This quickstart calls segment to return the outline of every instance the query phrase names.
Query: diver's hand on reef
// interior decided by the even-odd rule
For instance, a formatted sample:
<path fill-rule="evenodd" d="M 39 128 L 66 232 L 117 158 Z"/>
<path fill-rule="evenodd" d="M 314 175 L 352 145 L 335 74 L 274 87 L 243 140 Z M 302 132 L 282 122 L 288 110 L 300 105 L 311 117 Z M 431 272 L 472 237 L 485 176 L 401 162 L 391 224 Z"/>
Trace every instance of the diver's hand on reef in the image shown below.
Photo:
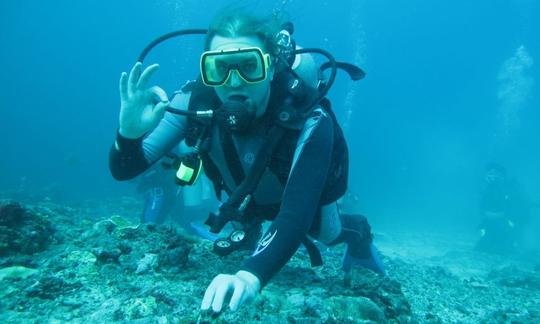
<path fill-rule="evenodd" d="M 211 307 L 213 312 L 218 313 L 222 310 L 222 307 L 226 297 L 232 289 L 233 293 L 229 303 L 229 310 L 236 311 L 241 304 L 248 302 L 254 299 L 258 293 L 260 288 L 260 282 L 258 278 L 250 272 L 244 271 L 239 271 L 234 275 L 221 274 L 215 277 L 206 290 L 201 306 L 201 311 L 207 311 Z"/>
<path fill-rule="evenodd" d="M 121 75 L 119 85 L 121 104 L 119 122 L 120 124 L 119 131 L 122 136 L 132 139 L 139 138 L 156 126 L 164 115 L 165 110 L 169 103 L 168 97 L 164 90 L 156 86 L 150 88 L 146 88 L 148 81 L 153 73 L 159 68 L 158 64 L 149 65 L 141 74 L 142 62 L 137 62 L 131 70 L 129 76 L 124 71 Z"/>

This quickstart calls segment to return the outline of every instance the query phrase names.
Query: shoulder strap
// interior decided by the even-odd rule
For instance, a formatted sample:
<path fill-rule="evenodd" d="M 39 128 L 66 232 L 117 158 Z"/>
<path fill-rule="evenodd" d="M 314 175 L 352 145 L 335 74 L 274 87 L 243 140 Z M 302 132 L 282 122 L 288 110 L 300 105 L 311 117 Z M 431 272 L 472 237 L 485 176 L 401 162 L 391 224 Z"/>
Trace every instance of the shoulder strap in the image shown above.
<path fill-rule="evenodd" d="M 219 126 L 218 129 L 220 141 L 225 160 L 233 178 L 238 187 L 242 181 L 245 177 L 242 165 L 239 156 L 233 141 L 232 134 L 227 128 Z"/>
<path fill-rule="evenodd" d="M 272 97 L 269 105 L 271 109 L 270 113 L 275 123 L 287 129 L 301 130 L 306 120 L 317 105 L 316 101 L 319 95 L 318 90 L 305 84 L 302 80 L 290 72 L 284 71 L 276 75 L 272 84 Z"/>
<path fill-rule="evenodd" d="M 264 172 L 270 161 L 272 155 L 282 137 L 285 132 L 284 129 L 278 126 L 272 126 L 268 132 L 259 150 L 256 155 L 253 165 L 246 176 L 236 189 L 232 194 L 227 204 L 237 207 L 239 207 L 245 197 L 253 193 L 255 190 Z"/>

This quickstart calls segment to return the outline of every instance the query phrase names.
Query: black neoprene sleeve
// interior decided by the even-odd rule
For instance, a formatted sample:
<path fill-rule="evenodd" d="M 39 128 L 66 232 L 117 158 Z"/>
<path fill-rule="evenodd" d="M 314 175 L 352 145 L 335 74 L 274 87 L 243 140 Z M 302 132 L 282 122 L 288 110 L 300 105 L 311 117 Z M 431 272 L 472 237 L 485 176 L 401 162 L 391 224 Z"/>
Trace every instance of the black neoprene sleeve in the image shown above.
<path fill-rule="evenodd" d="M 111 148 L 109 154 L 109 168 L 112 176 L 117 180 L 128 180 L 133 178 L 140 174 L 150 167 L 151 164 L 145 159 L 142 146 L 143 137 L 135 139 L 129 139 L 124 137 L 117 131 L 116 139 Z"/>
<path fill-rule="evenodd" d="M 287 182 L 283 196 L 280 211 L 263 237 L 253 255 L 245 261 L 242 269 L 251 272 L 259 278 L 262 288 L 266 285 L 271 277 L 281 269 L 294 254 L 308 233 L 320 204 L 320 200 L 328 172 L 333 148 L 333 126 L 331 118 L 324 113 L 314 118 L 314 127 L 307 138 L 299 144 L 301 150 L 295 161 Z"/>

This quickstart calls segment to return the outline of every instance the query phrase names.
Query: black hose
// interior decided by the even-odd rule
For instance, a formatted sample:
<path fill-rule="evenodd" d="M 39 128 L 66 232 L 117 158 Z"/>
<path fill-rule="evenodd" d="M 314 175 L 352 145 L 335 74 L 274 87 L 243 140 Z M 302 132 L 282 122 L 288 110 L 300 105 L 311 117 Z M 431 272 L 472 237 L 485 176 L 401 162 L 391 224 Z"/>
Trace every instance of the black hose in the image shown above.
<path fill-rule="evenodd" d="M 334 82 L 337 74 L 337 66 L 335 58 L 327 51 L 322 49 L 316 48 L 301 48 L 303 49 L 298 49 L 293 52 L 296 55 L 306 53 L 316 53 L 320 54 L 324 56 L 328 59 L 328 63 L 331 69 L 331 73 L 327 83 L 324 88 L 320 92 L 320 96 L 314 101 L 314 105 L 320 102 L 327 94 Z"/>
<path fill-rule="evenodd" d="M 152 49 L 159 44 L 171 38 L 177 37 L 190 34 L 206 34 L 208 30 L 204 29 L 182 29 L 184 30 L 179 30 L 168 33 L 161 36 L 155 39 L 146 46 L 141 52 L 138 58 L 138 62 L 143 63 L 145 58 Z M 190 111 L 177 109 L 169 106 L 166 109 L 166 111 L 176 114 L 181 115 L 193 117 L 202 117 L 195 111 Z"/>
<path fill-rule="evenodd" d="M 181 110 L 179 109 L 173 108 L 169 106 L 164 110 L 174 114 L 187 116 L 191 117 L 195 117 L 196 115 L 196 111 Z"/>
<path fill-rule="evenodd" d="M 330 76 L 323 89 L 321 90 L 319 95 L 314 102 L 315 105 L 320 102 L 327 94 L 334 82 L 337 74 L 338 65 L 335 59 L 328 51 L 317 48 L 304 48 L 295 50 L 292 54 L 296 55 L 306 53 L 317 53 L 326 57 L 328 61 L 325 65 L 331 69 Z M 183 30 L 174 31 L 161 36 L 154 40 L 145 47 L 139 55 L 138 62 L 142 63 L 150 51 L 156 46 L 164 41 L 172 38 L 189 34 L 207 34 L 207 29 L 185 29 Z M 189 116 L 200 116 L 195 112 L 175 109 L 171 107 L 167 107 L 166 110 L 172 113 Z"/>
<path fill-rule="evenodd" d="M 204 29 L 183 29 L 185 30 L 180 30 L 172 32 L 165 34 L 154 40 L 146 46 L 140 54 L 138 59 L 139 60 L 137 61 L 142 63 L 148 54 L 155 46 L 168 39 L 189 34 L 206 34 L 208 30 Z"/>
<path fill-rule="evenodd" d="M 188 117 L 207 118 L 212 118 L 213 116 L 213 112 L 212 110 L 200 111 L 201 110 L 195 111 L 183 110 L 175 108 L 170 107 L 172 106 L 168 106 L 165 110 L 169 112 L 174 114 L 188 116 Z"/>

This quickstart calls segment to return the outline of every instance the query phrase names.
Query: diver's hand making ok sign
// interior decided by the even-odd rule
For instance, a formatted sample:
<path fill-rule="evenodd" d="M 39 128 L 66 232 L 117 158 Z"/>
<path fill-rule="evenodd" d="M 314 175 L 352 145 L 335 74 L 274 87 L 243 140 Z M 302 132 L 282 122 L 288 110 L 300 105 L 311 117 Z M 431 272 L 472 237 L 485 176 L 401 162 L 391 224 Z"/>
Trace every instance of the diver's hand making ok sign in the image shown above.
<path fill-rule="evenodd" d="M 137 62 L 131 70 L 128 77 L 126 72 L 122 73 L 120 78 L 119 85 L 121 104 L 119 120 L 119 131 L 122 136 L 132 139 L 139 138 L 152 129 L 157 125 L 163 116 L 166 108 L 169 102 L 166 92 L 161 88 L 156 86 L 147 88 L 148 81 L 153 73 L 158 70 L 159 66 L 158 64 L 149 65 L 141 74 L 142 62 Z"/>

